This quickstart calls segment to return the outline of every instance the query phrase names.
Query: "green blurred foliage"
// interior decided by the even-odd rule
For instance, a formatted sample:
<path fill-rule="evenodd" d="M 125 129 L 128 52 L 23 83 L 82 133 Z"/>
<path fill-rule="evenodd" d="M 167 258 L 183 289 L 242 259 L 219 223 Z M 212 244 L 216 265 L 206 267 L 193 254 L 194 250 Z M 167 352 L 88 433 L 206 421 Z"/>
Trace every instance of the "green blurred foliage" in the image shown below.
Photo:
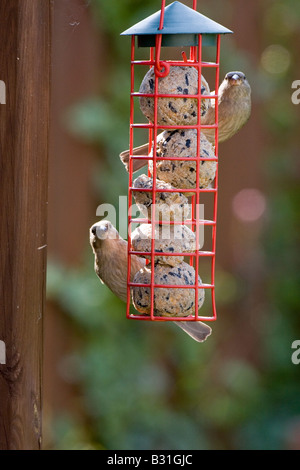
<path fill-rule="evenodd" d="M 299 116 L 300 108 L 291 103 L 291 84 L 299 70 L 297 64 L 300 17 L 300 5 L 292 0 L 265 1 L 260 7 L 264 29 L 261 57 L 254 59 L 227 41 L 224 45 L 222 62 L 224 69 L 243 69 L 251 79 L 254 99 L 262 103 L 262 122 L 270 136 L 261 170 L 264 174 L 268 201 L 268 221 L 262 241 L 265 259 L 264 278 L 265 303 L 261 307 L 262 312 L 256 319 L 261 337 L 259 343 L 259 364 L 250 363 L 244 356 L 223 356 L 220 341 L 230 338 L 229 333 L 216 331 L 210 339 L 200 347 L 171 324 L 129 321 L 125 317 L 125 305 L 100 283 L 93 271 L 92 252 L 87 256 L 87 267 L 70 270 L 56 264 L 49 264 L 48 279 L 48 296 L 60 306 L 82 337 L 81 347 L 64 360 L 70 379 L 79 386 L 85 419 L 67 415 L 56 416 L 53 421 L 51 434 L 54 449 L 282 449 L 291 446 L 293 425 L 300 422 L 299 370 L 291 361 L 291 342 L 300 337 L 299 302 L 300 268 L 299 263 Z M 118 195 L 127 193 L 127 176 L 117 156 L 128 141 L 129 91 L 129 64 L 130 44 L 128 38 L 120 38 L 120 32 L 160 8 L 160 2 L 151 0 L 124 0 L 112 3 L 105 0 L 92 0 L 91 9 L 109 48 L 106 79 L 101 96 L 92 97 L 70 109 L 66 119 L 69 130 L 81 138 L 101 148 L 101 170 L 94 176 L 96 193 L 101 198 L 105 193 L 105 201 L 116 204 Z M 241 289 L 239 278 L 218 267 L 217 277 L 218 306 L 242 304 L 246 293 Z M 271 48 L 272 54 L 262 54 L 267 47 L 276 44 L 287 50 L 287 65 L 277 73 L 275 55 L 283 49 Z M 210 17 L 220 2 L 212 1 Z M 230 8 L 225 19 L 230 19 Z"/>

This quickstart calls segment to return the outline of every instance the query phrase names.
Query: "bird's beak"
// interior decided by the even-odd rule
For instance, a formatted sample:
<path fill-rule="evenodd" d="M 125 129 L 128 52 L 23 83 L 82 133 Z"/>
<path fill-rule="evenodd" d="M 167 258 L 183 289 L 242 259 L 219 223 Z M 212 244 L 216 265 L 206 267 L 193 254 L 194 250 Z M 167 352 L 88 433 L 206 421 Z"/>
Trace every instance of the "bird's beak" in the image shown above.
<path fill-rule="evenodd" d="M 233 86 L 240 85 L 242 81 L 241 76 L 237 73 L 231 73 L 226 76 L 230 85 Z"/>

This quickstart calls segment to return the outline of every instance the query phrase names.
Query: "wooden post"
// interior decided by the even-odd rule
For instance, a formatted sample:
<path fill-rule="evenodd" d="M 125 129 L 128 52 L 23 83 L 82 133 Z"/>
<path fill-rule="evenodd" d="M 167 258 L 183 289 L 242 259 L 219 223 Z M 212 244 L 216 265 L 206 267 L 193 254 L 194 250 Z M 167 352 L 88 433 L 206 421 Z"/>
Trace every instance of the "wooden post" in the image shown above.
<path fill-rule="evenodd" d="M 0 450 L 36 450 L 41 448 L 42 327 L 45 292 L 47 200 L 47 185 L 50 67 L 51 0 L 0 0 L 0 78 L 5 84 L 6 97 L 5 104 L 0 104 L 0 201 L 1 205 L 0 224 L 0 337 L 2 354 L 0 364 Z"/>

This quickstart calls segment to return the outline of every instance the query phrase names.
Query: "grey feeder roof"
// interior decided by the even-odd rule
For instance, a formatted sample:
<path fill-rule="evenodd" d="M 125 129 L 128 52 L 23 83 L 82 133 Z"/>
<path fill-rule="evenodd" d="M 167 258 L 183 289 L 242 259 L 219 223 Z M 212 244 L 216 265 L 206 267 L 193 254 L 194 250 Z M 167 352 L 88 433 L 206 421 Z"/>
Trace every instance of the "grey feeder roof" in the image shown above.
<path fill-rule="evenodd" d="M 159 30 L 161 10 L 146 18 L 120 34 L 125 35 L 134 35 L 138 36 L 138 46 L 145 47 L 155 46 L 155 36 L 162 33 L 162 46 L 190 46 L 198 44 L 198 35 L 202 34 L 202 41 L 203 45 L 214 45 L 216 41 L 216 34 L 223 34 L 232 33 L 232 31 L 196 11 L 177 1 L 176 1 L 165 7 L 164 22 L 163 29 Z"/>

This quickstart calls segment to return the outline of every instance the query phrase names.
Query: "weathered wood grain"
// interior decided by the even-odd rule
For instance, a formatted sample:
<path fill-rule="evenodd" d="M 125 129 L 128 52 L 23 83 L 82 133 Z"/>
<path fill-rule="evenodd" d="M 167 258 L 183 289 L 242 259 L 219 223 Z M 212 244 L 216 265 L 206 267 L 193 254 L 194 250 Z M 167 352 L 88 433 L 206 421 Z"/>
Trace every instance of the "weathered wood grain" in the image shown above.
<path fill-rule="evenodd" d="M 6 364 L 0 364 L 0 449 L 39 449 L 41 445 L 41 395 L 42 373 L 42 327 L 45 290 L 47 203 L 47 174 L 49 119 L 51 0 L 0 0 L 0 78 L 6 84 L 6 104 L 0 104 L 0 198 L 1 204 L 0 227 L 0 340 L 6 344 Z"/>

